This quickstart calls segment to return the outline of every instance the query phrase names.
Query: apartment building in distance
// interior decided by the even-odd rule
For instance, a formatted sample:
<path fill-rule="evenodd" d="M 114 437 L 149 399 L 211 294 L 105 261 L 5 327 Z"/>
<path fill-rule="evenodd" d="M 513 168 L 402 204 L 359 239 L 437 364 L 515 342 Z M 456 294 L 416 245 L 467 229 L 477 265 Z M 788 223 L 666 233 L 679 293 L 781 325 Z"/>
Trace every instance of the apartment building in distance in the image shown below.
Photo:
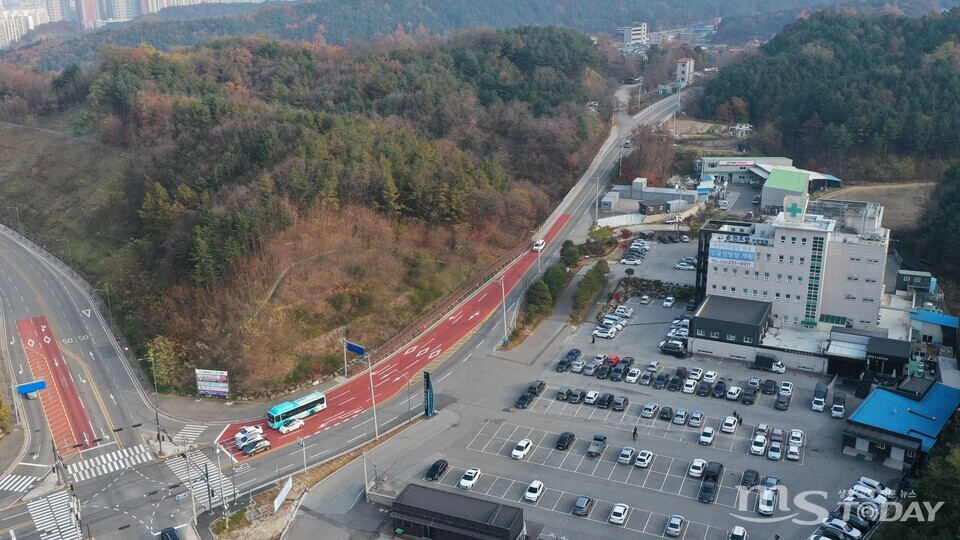
<path fill-rule="evenodd" d="M 694 78 L 695 61 L 691 58 L 682 58 L 677 61 L 676 72 L 676 83 L 680 88 L 684 88 L 693 82 Z"/>
<path fill-rule="evenodd" d="M 619 27 L 616 29 L 615 38 L 616 42 L 626 45 L 635 45 L 633 44 L 645 45 L 649 45 L 648 28 L 647 23 L 635 23 L 631 26 Z"/>
<path fill-rule="evenodd" d="M 880 204 L 843 201 L 810 201 L 806 194 L 784 197 L 784 211 L 766 222 L 710 221 L 701 230 L 697 276 L 697 296 L 701 299 L 716 295 L 771 303 L 771 326 L 775 328 L 805 328 L 826 331 L 836 326 L 858 329 L 874 328 L 878 324 L 889 243 L 889 230 L 882 227 L 883 208 Z"/>

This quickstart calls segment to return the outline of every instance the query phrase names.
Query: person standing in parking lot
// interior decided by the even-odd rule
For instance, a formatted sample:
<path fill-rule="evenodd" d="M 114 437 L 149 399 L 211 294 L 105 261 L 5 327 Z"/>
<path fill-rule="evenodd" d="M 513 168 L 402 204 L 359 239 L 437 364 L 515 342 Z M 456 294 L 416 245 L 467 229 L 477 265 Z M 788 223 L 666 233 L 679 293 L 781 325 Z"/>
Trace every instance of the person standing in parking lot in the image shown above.
<path fill-rule="evenodd" d="M 633 433 L 632 436 L 634 441 L 636 441 L 638 436 L 638 431 L 636 425 L 633 429 Z"/>

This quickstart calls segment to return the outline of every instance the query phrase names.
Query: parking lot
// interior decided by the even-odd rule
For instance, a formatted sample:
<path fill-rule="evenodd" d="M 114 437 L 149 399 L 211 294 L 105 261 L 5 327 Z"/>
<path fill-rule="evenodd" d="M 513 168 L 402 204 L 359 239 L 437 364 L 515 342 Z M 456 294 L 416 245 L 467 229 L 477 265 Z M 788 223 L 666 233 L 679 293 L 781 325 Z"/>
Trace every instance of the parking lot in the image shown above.
<path fill-rule="evenodd" d="M 675 269 L 675 264 L 684 257 L 697 257 L 697 236 L 690 236 L 690 241 L 686 243 L 677 243 L 663 244 L 657 241 L 656 237 L 663 235 L 690 234 L 685 231 L 687 227 L 682 226 L 679 234 L 668 225 L 662 225 L 650 230 L 655 236 L 648 240 L 650 248 L 642 263 L 637 266 L 630 266 L 619 263 L 619 259 L 610 262 L 611 279 L 619 279 L 626 275 L 625 271 L 629 268 L 634 269 L 634 276 L 655 280 L 692 286 L 695 282 L 695 272 Z"/>
<path fill-rule="evenodd" d="M 549 338 L 535 355 L 519 358 L 493 357 L 480 364 L 464 358 L 463 367 L 483 380 L 472 400 L 464 389 L 464 401 L 447 410 L 468 410 L 484 418 L 463 423 L 470 428 L 423 442 L 423 450 L 409 451 L 408 480 L 421 484 L 424 471 L 438 458 L 449 460 L 450 468 L 435 485 L 441 489 L 463 492 L 456 487 L 465 469 L 478 466 L 484 473 L 472 490 L 473 495 L 524 508 L 526 519 L 546 524 L 544 533 L 558 538 L 615 540 L 642 537 L 662 537 L 670 514 L 683 514 L 687 520 L 682 539 L 722 540 L 735 525 L 745 526 L 752 538 L 807 538 L 814 530 L 815 515 L 795 503 L 794 497 L 803 492 L 816 491 L 805 500 L 832 510 L 838 494 L 862 474 L 889 481 L 881 466 L 840 455 L 842 421 L 809 409 L 815 384 L 822 381 L 817 373 L 787 371 L 784 375 L 752 370 L 740 361 L 705 357 L 678 358 L 660 353 L 658 346 L 677 316 L 688 313 L 682 303 L 667 309 L 660 298 L 645 306 L 633 297 L 624 303 L 635 311 L 614 339 L 590 338 L 594 326 L 590 321 Z M 581 349 L 587 362 L 599 354 L 635 357 L 635 366 L 643 367 L 652 360 L 661 362 L 663 372 L 672 374 L 681 366 L 719 372 L 719 381 L 745 388 L 751 376 L 794 383 L 792 404 L 787 412 L 774 409 L 775 395 L 758 395 L 755 405 L 555 370 L 558 361 L 571 349 Z M 798 461 L 768 459 L 748 453 L 753 431 L 759 423 L 784 430 L 801 429 L 806 435 Z M 639 275 L 677 282 L 684 277 L 692 282 L 694 273 L 672 268 L 678 259 L 695 254 L 695 242 L 664 245 L 655 242 L 642 265 L 634 267 Z M 746 469 L 779 478 L 785 491 L 773 518 L 764 518 L 756 512 L 756 495 L 736 489 Z M 697 444 L 702 428 L 639 415 L 647 402 L 703 413 L 703 424 L 718 431 L 711 446 Z M 720 462 L 725 466 L 716 500 L 708 505 L 696 500 L 702 481 L 687 474 L 693 459 Z M 554 399 L 560 387 L 596 391 L 630 399 L 623 412 Z M 655 454 L 647 469 L 617 462 L 621 450 L 627 446 Z M 545 391 L 523 410 L 513 406 L 533 378 L 546 382 Z M 608 437 L 608 447 L 598 459 L 587 458 L 586 450 L 595 433 Z M 624 526 L 605 523 L 614 504 L 626 503 L 631 507 Z M 578 496 L 592 496 L 596 502 L 587 518 L 571 514 Z M 534 479 L 547 487 L 537 502 L 523 502 L 523 493 Z M 719 431 L 722 420 L 736 411 L 743 422 L 733 434 Z M 523 460 L 511 459 L 511 452 L 520 439 L 530 439 L 534 444 Z M 568 450 L 556 450 L 557 436 L 568 430 L 578 437 Z M 848 409 L 852 412 L 859 402 L 853 400 Z M 658 268 L 664 278 L 648 272 Z"/>

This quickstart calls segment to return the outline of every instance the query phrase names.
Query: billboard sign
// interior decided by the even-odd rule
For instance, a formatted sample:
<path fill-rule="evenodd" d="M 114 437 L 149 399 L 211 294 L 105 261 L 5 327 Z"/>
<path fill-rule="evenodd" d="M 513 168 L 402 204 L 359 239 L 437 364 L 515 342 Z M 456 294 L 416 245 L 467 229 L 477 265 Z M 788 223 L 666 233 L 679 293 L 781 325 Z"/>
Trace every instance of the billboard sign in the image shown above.
<path fill-rule="evenodd" d="M 28 383 L 24 383 L 17 386 L 17 392 L 22 395 L 32 392 L 42 390 L 46 388 L 45 380 L 42 379 L 34 381 Z"/>
<path fill-rule="evenodd" d="M 725 266 L 752 268 L 756 259 L 756 251 L 755 246 L 751 245 L 721 242 L 711 242 L 709 250 L 709 263 Z"/>
<path fill-rule="evenodd" d="M 727 166 L 734 166 L 747 167 L 751 167 L 755 165 L 755 161 L 719 161 L 717 165 L 722 167 Z"/>
<path fill-rule="evenodd" d="M 227 371 L 195 369 L 196 374 L 198 395 L 205 395 L 221 397 L 227 397 L 229 394 L 229 380 Z"/>

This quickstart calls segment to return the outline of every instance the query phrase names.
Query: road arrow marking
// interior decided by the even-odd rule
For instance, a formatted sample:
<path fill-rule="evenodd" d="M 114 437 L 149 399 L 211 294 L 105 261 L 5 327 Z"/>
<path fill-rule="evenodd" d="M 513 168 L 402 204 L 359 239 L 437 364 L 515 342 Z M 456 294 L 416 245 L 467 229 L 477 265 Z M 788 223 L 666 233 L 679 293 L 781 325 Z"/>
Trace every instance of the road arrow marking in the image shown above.
<path fill-rule="evenodd" d="M 20 363 L 19 368 L 19 372 L 18 374 L 22 375 L 23 373 L 22 363 L 21 365 Z"/>
<path fill-rule="evenodd" d="M 88 317 L 88 319 L 91 315 L 91 310 L 89 309 L 84 309 L 86 310 L 81 310 L 81 313 Z"/>
<path fill-rule="evenodd" d="M 476 311 L 475 313 L 468 318 L 468 321 L 473 319 L 475 317 L 479 316 L 479 311 Z"/>
<path fill-rule="evenodd" d="M 113 395 L 114 394 L 110 394 L 109 396 L 112 402 L 116 405 L 116 401 Z"/>

